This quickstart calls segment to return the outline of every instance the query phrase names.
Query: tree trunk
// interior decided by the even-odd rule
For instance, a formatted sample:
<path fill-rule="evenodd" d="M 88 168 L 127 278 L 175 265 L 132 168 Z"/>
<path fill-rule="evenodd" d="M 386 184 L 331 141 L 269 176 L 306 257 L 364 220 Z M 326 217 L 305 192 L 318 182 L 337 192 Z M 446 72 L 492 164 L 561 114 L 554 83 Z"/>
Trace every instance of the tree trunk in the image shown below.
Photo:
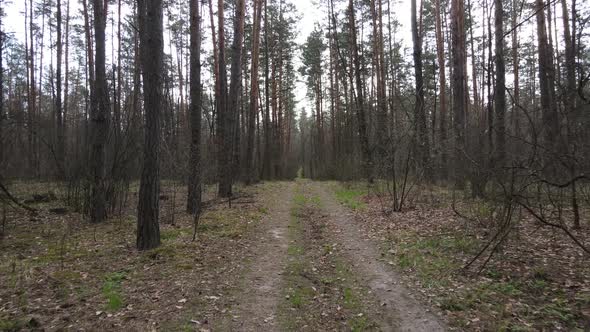
<path fill-rule="evenodd" d="M 363 87 L 361 75 L 361 67 L 357 41 L 357 32 L 356 28 L 354 2 L 351 0 L 349 2 L 350 30 L 352 41 L 352 54 L 354 65 L 354 72 L 356 81 L 357 97 L 357 106 L 358 128 L 361 144 L 361 148 L 363 156 L 363 166 L 365 175 L 370 183 L 373 183 L 373 165 L 368 136 L 363 94 Z"/>
<path fill-rule="evenodd" d="M 414 134 L 416 138 L 417 146 L 416 150 L 421 169 L 424 173 L 424 176 L 427 181 L 432 181 L 432 175 L 430 169 L 430 153 L 427 130 L 426 123 L 426 117 L 424 107 L 424 88 L 422 64 L 422 38 L 418 30 L 416 0 L 411 0 L 411 21 L 413 45 L 413 52 L 416 94 L 414 126 Z"/>
<path fill-rule="evenodd" d="M 2 18 L 4 13 L 2 8 L 0 8 L 0 167 L 4 166 L 3 159 L 4 161 L 4 143 L 3 136 L 4 114 L 4 97 L 3 93 L 4 83 L 4 76 L 3 57 L 4 37 L 4 33 L 2 27 Z"/>
<path fill-rule="evenodd" d="M 209 0 L 209 12 L 211 31 L 213 50 L 214 64 L 213 73 L 215 84 L 215 107 L 218 114 L 217 118 L 215 118 L 215 110 L 213 110 L 213 119 L 215 122 L 215 126 L 212 126 L 213 129 L 211 134 L 217 135 L 219 127 L 221 124 L 219 120 L 219 115 L 221 96 L 221 89 L 219 57 L 219 53 L 216 38 L 215 25 L 213 11 L 213 7 L 212 0 Z M 219 148 L 219 142 L 217 147 Z"/>
<path fill-rule="evenodd" d="M 245 0 L 238 0 L 236 7 L 236 13 L 234 25 L 234 31 L 232 47 L 232 59 L 229 97 L 225 85 L 225 60 L 224 62 L 225 51 L 224 42 L 225 44 L 223 17 L 223 1 L 220 0 L 218 9 L 219 21 L 219 53 L 221 85 L 221 99 L 224 105 L 219 111 L 220 130 L 218 134 L 221 144 L 221 149 L 218 151 L 219 155 L 219 188 L 218 193 L 220 197 L 230 197 L 232 194 L 232 184 L 233 180 L 232 169 L 233 136 L 235 116 L 238 106 L 239 90 L 241 79 L 241 61 L 242 43 L 244 28 L 245 6 Z"/>
<path fill-rule="evenodd" d="M 371 12 L 373 31 L 373 44 L 374 62 L 376 78 L 376 93 L 378 109 L 377 108 L 376 135 L 377 139 L 376 146 L 377 157 L 379 163 L 384 162 L 387 142 L 387 133 L 386 129 L 387 119 L 387 105 L 385 89 L 385 67 L 383 59 L 383 39 L 381 27 L 382 21 L 381 0 L 379 0 L 379 5 L 376 4 L 376 0 L 371 0 Z"/>
<path fill-rule="evenodd" d="M 64 172 L 65 158 L 65 140 L 63 127 L 62 90 L 62 65 L 63 51 L 62 28 L 62 19 L 61 0 L 57 0 L 56 5 L 56 29 L 57 37 L 56 74 L 55 80 L 56 84 L 55 113 L 57 143 L 56 152 L 56 162 L 59 176 L 62 180 L 65 176 Z"/>
<path fill-rule="evenodd" d="M 62 124 L 63 144 L 63 157 L 64 163 L 61 164 L 65 173 L 66 171 L 66 167 L 65 162 L 68 151 L 67 136 L 67 122 L 69 106 L 69 49 L 70 41 L 69 42 L 70 35 L 70 0 L 66 0 L 65 37 L 65 47 L 64 88 Z M 67 173 L 64 174 L 67 176 Z"/>
<path fill-rule="evenodd" d="M 269 37 L 270 30 L 268 16 L 268 0 L 265 0 L 265 25 L 264 23 L 265 31 L 265 102 L 264 125 L 264 136 L 265 144 L 263 159 L 262 175 L 263 179 L 270 179 L 271 169 L 271 139 L 270 116 L 270 86 L 269 71 L 270 63 L 269 40 L 268 35 Z"/>
<path fill-rule="evenodd" d="M 519 74 L 518 38 L 517 15 L 516 8 L 517 0 L 512 0 L 512 15 L 511 19 L 512 29 L 512 44 L 511 42 L 512 50 L 513 72 L 513 104 L 511 112 L 512 132 L 515 137 L 520 137 L 520 120 L 518 110 L 520 106 L 520 97 Z"/>
<path fill-rule="evenodd" d="M 444 45 L 442 29 L 442 23 L 440 5 L 440 0 L 435 0 L 435 30 L 436 38 L 437 58 L 439 70 L 440 99 L 439 122 L 439 136 L 440 142 L 439 142 L 441 157 L 441 170 L 443 179 L 446 179 L 447 173 L 447 130 L 446 126 L 447 114 L 446 78 L 446 70 L 444 52 Z"/>
<path fill-rule="evenodd" d="M 231 150 L 228 151 L 230 130 L 227 126 L 228 122 L 227 117 L 228 117 L 227 96 L 227 74 L 225 60 L 225 40 L 224 13 L 223 0 L 218 0 L 218 48 L 219 90 L 220 90 L 217 103 L 217 143 L 218 165 L 219 194 L 226 194 L 228 190 L 226 183 L 222 184 L 222 180 L 225 181 L 225 172 L 229 169 L 231 164 L 230 160 Z M 229 188 L 231 192 L 231 181 Z"/>
<path fill-rule="evenodd" d="M 451 14 L 452 18 L 451 22 L 452 38 L 452 60 L 453 64 L 452 79 L 453 101 L 453 108 L 454 118 L 453 124 L 455 139 L 454 164 L 454 176 L 455 186 L 462 189 L 464 186 L 464 171 L 465 135 L 465 96 L 466 92 L 465 79 L 465 68 L 464 63 L 466 62 L 465 47 L 465 39 L 464 0 L 452 0 L 451 5 Z"/>
<path fill-rule="evenodd" d="M 555 142 L 559 133 L 558 115 L 555 100 L 554 75 L 554 68 L 552 58 L 552 52 L 548 42 L 543 0 L 536 0 L 536 10 L 538 45 L 539 81 L 541 100 L 543 130 L 543 144 L 549 154 L 551 154 L 556 146 Z M 549 163 L 553 156 L 547 155 L 544 162 Z"/>
<path fill-rule="evenodd" d="M 201 194 L 201 169 L 200 164 L 201 154 L 200 150 L 201 132 L 201 66 L 200 62 L 201 40 L 201 19 L 199 11 L 199 0 L 190 0 L 190 101 L 190 119 L 191 137 L 189 167 L 188 193 L 187 204 L 187 212 L 197 216 L 200 212 Z"/>
<path fill-rule="evenodd" d="M 159 215 L 159 204 L 160 182 L 159 166 L 160 152 L 160 110 L 163 104 L 162 88 L 163 66 L 163 27 L 162 0 L 138 0 L 140 40 L 140 57 L 143 75 L 144 97 L 145 129 L 144 158 L 140 184 L 137 225 L 137 250 L 146 250 L 160 246 Z"/>
<path fill-rule="evenodd" d="M 92 140 L 91 165 L 92 169 L 91 198 L 91 207 L 90 216 L 91 222 L 96 223 L 103 222 L 106 218 L 105 149 L 108 133 L 108 117 L 109 107 L 106 76 L 105 51 L 106 7 L 106 2 L 99 0 L 94 0 L 94 18 L 95 40 L 96 45 L 95 52 L 95 76 L 93 92 L 91 94 L 91 122 Z"/>
<path fill-rule="evenodd" d="M 577 146 L 576 140 L 579 139 L 584 129 L 581 127 L 583 122 L 580 118 L 580 114 L 577 108 L 576 97 L 576 87 L 575 58 L 574 41 L 570 30 L 569 21 L 569 15 L 566 0 L 561 0 L 565 47 L 565 57 L 566 79 L 567 84 L 566 93 L 564 100 L 565 111 L 569 123 L 568 128 L 569 132 L 568 139 L 568 146 Z M 574 181 L 571 186 L 572 194 L 572 209 L 574 213 L 573 228 L 578 229 L 581 227 L 579 209 L 577 199 L 577 191 L 576 184 Z M 572 163 L 571 169 L 572 177 L 576 176 L 575 171 L 575 164 Z"/>
<path fill-rule="evenodd" d="M 250 84 L 251 83 L 248 119 L 246 162 L 246 183 L 249 184 L 255 180 L 255 173 L 253 160 L 254 154 L 255 119 L 258 109 L 258 101 L 259 85 L 258 78 L 260 31 L 262 7 L 262 0 L 254 0 L 254 9 L 253 17 L 254 15 L 253 30 L 252 53 L 251 76 Z"/>
<path fill-rule="evenodd" d="M 35 130 L 34 128 L 36 120 L 36 95 L 35 72 L 35 55 L 34 32 L 33 0 L 30 0 L 29 15 L 29 33 L 30 43 L 29 41 L 30 52 L 28 56 L 29 59 L 30 75 L 28 91 L 28 133 L 29 155 L 29 167 L 31 172 L 36 173 L 37 169 L 37 164 Z"/>
<path fill-rule="evenodd" d="M 115 137 L 115 144 L 120 144 L 121 129 L 122 91 L 122 69 L 121 67 L 122 63 L 121 59 L 122 55 L 122 39 L 121 20 L 122 0 L 118 0 L 117 37 L 117 62 L 116 87 L 115 96 L 116 100 L 114 106 L 114 117 L 115 123 L 114 127 L 115 131 L 114 135 Z"/>
<path fill-rule="evenodd" d="M 503 18 L 504 14 L 503 9 L 503 0 L 495 0 L 495 59 L 496 75 L 494 99 L 495 109 L 495 124 L 494 126 L 496 138 L 496 159 L 494 164 L 498 167 L 504 166 L 506 160 L 505 133 L 505 114 L 506 110 L 505 71 L 504 48 L 504 37 Z"/>

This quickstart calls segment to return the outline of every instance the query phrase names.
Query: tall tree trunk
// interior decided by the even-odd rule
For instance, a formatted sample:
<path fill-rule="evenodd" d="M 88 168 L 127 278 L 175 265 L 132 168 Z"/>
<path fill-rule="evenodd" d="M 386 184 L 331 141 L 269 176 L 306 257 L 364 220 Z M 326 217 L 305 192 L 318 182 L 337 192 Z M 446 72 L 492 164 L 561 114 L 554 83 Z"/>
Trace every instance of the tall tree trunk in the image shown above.
<path fill-rule="evenodd" d="M 576 108 L 576 80 L 575 65 L 576 67 L 575 59 L 574 42 L 570 28 L 569 21 L 569 15 L 566 0 L 561 0 L 563 23 L 563 27 L 565 47 L 565 60 L 566 76 L 567 88 L 564 102 L 566 110 L 566 114 L 570 115 L 573 123 L 577 126 L 578 124 L 578 112 Z"/>
<path fill-rule="evenodd" d="M 215 122 L 215 126 L 211 126 L 213 127 L 212 133 L 218 134 L 218 130 L 221 125 L 219 117 L 221 97 L 221 89 L 220 72 L 219 55 L 218 46 L 216 38 L 215 25 L 213 11 L 213 7 L 212 0 L 209 0 L 209 12 L 211 31 L 213 49 L 214 63 L 213 73 L 215 82 L 215 107 L 218 112 L 213 111 L 213 121 Z M 219 141 L 216 147 L 219 148 Z M 217 117 L 215 117 L 215 113 L 217 113 Z"/>
<path fill-rule="evenodd" d="M 385 91 L 385 81 L 383 57 L 383 39 L 381 27 L 382 23 L 381 14 L 381 0 L 378 0 L 380 5 L 377 5 L 376 0 L 371 0 L 371 12 L 373 32 L 373 42 L 374 64 L 375 68 L 374 72 L 376 77 L 376 93 L 378 109 L 377 108 L 376 134 L 377 140 L 376 145 L 376 149 L 378 162 L 383 162 L 385 157 L 387 138 L 386 126 L 387 122 L 387 105 Z"/>
<path fill-rule="evenodd" d="M 437 59 L 439 69 L 440 101 L 440 106 L 439 115 L 440 119 L 439 124 L 439 136 L 440 142 L 439 142 L 441 157 L 441 170 L 443 179 L 446 179 L 447 173 L 447 130 L 446 126 L 447 114 L 446 78 L 446 71 L 444 51 L 444 44 L 442 28 L 442 24 L 440 4 L 440 0 L 435 0 L 435 31 L 436 37 Z"/>
<path fill-rule="evenodd" d="M 575 41 L 572 37 L 569 22 L 569 15 L 566 0 L 561 0 L 562 9 L 563 25 L 565 48 L 565 57 L 566 79 L 567 82 L 566 93 L 564 100 L 565 111 L 569 123 L 568 128 L 569 132 L 568 139 L 568 145 L 576 147 L 577 143 L 576 141 L 584 128 L 581 128 L 580 114 L 576 104 L 576 93 L 575 52 L 574 47 Z M 572 189 L 572 209 L 574 213 L 573 228 L 578 229 L 581 227 L 579 209 L 577 199 L 577 192 L 576 183 L 572 182 L 571 191 Z M 572 177 L 576 176 L 575 172 L 576 170 L 575 165 L 573 161 L 570 170 Z"/>
<path fill-rule="evenodd" d="M 105 47 L 106 14 L 107 12 L 106 4 L 103 0 L 94 0 L 94 24 L 96 49 L 95 60 L 95 71 L 94 90 L 91 94 L 91 116 L 92 138 L 91 163 L 92 170 L 91 197 L 91 205 L 90 216 L 91 222 L 96 223 L 104 221 L 106 217 L 105 152 L 105 147 L 108 134 L 108 117 L 109 107 L 106 76 Z"/>
<path fill-rule="evenodd" d="M 270 116 L 270 86 L 269 71 L 270 63 L 269 40 L 268 36 L 271 32 L 270 31 L 268 16 L 268 0 L 265 0 L 265 21 L 264 25 L 265 37 L 265 102 L 264 125 L 264 134 L 265 144 L 263 159 L 263 165 L 262 169 L 263 179 L 270 179 L 271 169 L 271 139 Z"/>
<path fill-rule="evenodd" d="M 232 158 L 233 152 L 232 145 L 234 116 L 238 105 L 238 95 L 240 82 L 242 37 L 243 33 L 245 4 L 244 0 L 239 0 L 236 6 L 236 12 L 234 28 L 234 38 L 232 46 L 232 59 L 230 89 L 230 96 L 228 96 L 228 92 L 226 87 L 227 81 L 225 66 L 225 41 L 224 26 L 223 1 L 219 0 L 218 4 L 219 46 L 219 61 L 221 90 L 218 115 L 219 124 L 218 129 L 219 148 L 218 151 L 218 172 L 219 184 L 218 193 L 220 197 L 230 197 L 232 194 Z"/>
<path fill-rule="evenodd" d="M 121 129 L 122 91 L 122 67 L 121 69 L 122 61 L 122 24 L 121 20 L 122 0 L 118 0 L 117 16 L 118 14 L 117 23 L 117 73 L 115 97 L 116 99 L 114 106 L 114 118 L 115 126 L 114 124 L 115 134 L 114 132 L 115 140 L 115 144 L 120 144 Z"/>
<path fill-rule="evenodd" d="M 29 36 L 30 40 L 29 42 L 30 52 L 28 56 L 29 60 L 29 75 L 30 75 L 28 91 L 28 131 L 29 157 L 29 167 L 31 172 L 35 174 L 37 170 L 37 162 L 35 136 L 36 136 L 34 127 L 36 122 L 36 95 L 35 72 L 35 55 L 34 32 L 34 22 L 33 7 L 34 5 L 33 0 L 30 0 L 29 11 Z"/>
<path fill-rule="evenodd" d="M 3 57 L 4 37 L 4 33 L 2 25 L 2 18 L 4 14 L 3 7 L 0 7 L 0 167 L 4 167 L 4 143 L 3 136 L 4 114 L 4 97 L 3 93 L 4 89 L 4 76 Z"/>
<path fill-rule="evenodd" d="M 536 0 L 536 12 L 538 45 L 539 77 L 539 81 L 541 100 L 543 131 L 543 143 L 549 154 L 551 154 L 556 146 L 555 142 L 559 134 L 559 127 L 557 110 L 555 100 L 554 73 L 554 69 L 552 57 L 552 50 L 548 42 L 547 35 L 546 23 L 543 0 Z M 547 155 L 544 162 L 548 162 L 553 159 L 551 155 Z"/>
<path fill-rule="evenodd" d="M 70 0 L 66 0 L 66 7 L 65 30 L 65 39 L 64 37 L 65 47 L 64 88 L 62 125 L 63 143 L 64 152 L 63 157 L 64 163 L 62 164 L 64 172 L 66 172 L 66 167 L 65 162 L 68 151 L 67 134 L 67 122 L 69 107 L 69 49 L 70 41 L 69 43 L 70 31 Z M 64 174 L 67 176 L 67 173 Z"/>
<path fill-rule="evenodd" d="M 188 193 L 187 204 L 187 212 L 197 215 L 200 213 L 201 193 L 201 169 L 200 165 L 201 153 L 200 149 L 201 139 L 201 66 L 200 62 L 201 40 L 201 19 L 199 9 L 199 0 L 190 0 L 190 101 L 190 118 L 191 138 L 189 168 Z"/>
<path fill-rule="evenodd" d="M 162 0 L 138 0 L 140 40 L 140 57 L 143 76 L 144 98 L 145 128 L 144 158 L 140 184 L 138 208 L 137 229 L 137 250 L 146 250 L 160 246 L 159 215 L 160 171 L 159 167 L 160 157 L 160 110 L 163 104 L 162 88 L 163 78 L 163 57 L 164 53 Z"/>
<path fill-rule="evenodd" d="M 253 160 L 254 158 L 254 140 L 256 115 L 258 111 L 258 96 L 259 92 L 258 71 L 259 63 L 260 31 L 262 7 L 262 0 L 253 0 L 254 6 L 253 5 L 254 14 L 253 30 L 251 73 L 251 83 L 249 107 L 248 120 L 246 163 L 246 184 L 252 183 L 255 179 L 255 173 Z"/>
<path fill-rule="evenodd" d="M 361 149 L 363 156 L 363 166 L 365 175 L 370 183 L 373 183 L 373 165 L 371 152 L 369 144 L 368 134 L 363 93 L 363 87 L 361 73 L 361 66 L 357 41 L 357 32 L 355 18 L 354 0 L 350 0 L 349 3 L 350 31 L 352 41 L 352 54 L 354 65 L 354 72 L 356 81 L 357 97 L 357 106 L 358 128 L 361 144 Z"/>
<path fill-rule="evenodd" d="M 517 0 L 512 0 L 512 14 L 511 18 L 512 32 L 512 44 L 511 42 L 512 50 L 513 72 L 513 104 L 511 112 L 512 134 L 516 137 L 520 137 L 520 121 L 519 114 L 518 110 L 520 106 L 519 65 L 519 60 L 518 49 L 519 45 L 518 41 L 517 12 L 516 8 Z"/>
<path fill-rule="evenodd" d="M 91 105 L 93 99 L 92 95 L 94 92 L 95 73 L 95 69 L 93 49 L 93 40 L 90 25 L 90 20 L 88 10 L 87 0 L 82 0 L 84 21 L 84 26 L 86 42 L 87 58 L 88 81 L 88 85 L 90 92 Z"/>
<path fill-rule="evenodd" d="M 57 37 L 56 74 L 56 92 L 55 105 L 57 146 L 56 151 L 56 162 L 59 176 L 62 180 L 65 176 L 64 172 L 65 160 L 65 140 L 63 126 L 62 91 L 62 66 L 63 50 L 62 27 L 62 19 L 61 0 L 57 0 L 56 5 L 56 29 Z"/>
<path fill-rule="evenodd" d="M 503 19 L 504 15 L 503 8 L 503 0 L 495 0 L 495 59 L 496 75 L 494 99 L 495 111 L 495 124 L 494 126 L 496 138 L 496 159 L 494 164 L 498 167 L 502 167 L 505 163 L 506 156 L 505 137 L 506 134 L 505 129 L 506 97 L 505 76 L 504 42 L 504 36 Z"/>
<path fill-rule="evenodd" d="M 427 181 L 432 181 L 432 175 L 430 169 L 430 153 L 427 130 L 426 123 L 426 116 L 424 108 L 424 87 L 422 65 L 422 37 L 419 32 L 417 18 L 416 0 L 411 0 L 411 21 L 413 45 L 413 54 L 415 79 L 416 99 L 415 103 L 414 134 L 416 138 L 417 146 L 416 150 L 421 169 L 424 173 L 424 176 Z"/>
<path fill-rule="evenodd" d="M 217 142 L 218 172 L 219 188 L 218 192 L 221 193 L 221 182 L 225 174 L 223 174 L 230 164 L 230 160 L 229 156 L 231 152 L 226 150 L 227 145 L 226 140 L 229 141 L 227 123 L 226 116 L 227 118 L 227 75 L 225 59 L 225 38 L 224 15 L 224 11 L 223 0 L 218 0 L 218 65 L 219 71 L 218 75 L 219 95 L 217 99 Z M 222 188 L 226 191 L 227 191 L 227 188 Z"/>
<path fill-rule="evenodd" d="M 464 63 L 466 62 L 465 45 L 465 37 L 464 0 L 451 0 L 451 19 L 452 41 L 452 60 L 453 64 L 452 79 L 453 101 L 453 114 L 454 112 L 453 125 L 455 138 L 454 165 L 454 176 L 455 186 L 459 188 L 464 188 L 464 171 L 465 167 L 464 163 L 465 143 L 465 110 L 466 106 L 465 99 L 466 90 L 465 81 L 465 68 Z"/>

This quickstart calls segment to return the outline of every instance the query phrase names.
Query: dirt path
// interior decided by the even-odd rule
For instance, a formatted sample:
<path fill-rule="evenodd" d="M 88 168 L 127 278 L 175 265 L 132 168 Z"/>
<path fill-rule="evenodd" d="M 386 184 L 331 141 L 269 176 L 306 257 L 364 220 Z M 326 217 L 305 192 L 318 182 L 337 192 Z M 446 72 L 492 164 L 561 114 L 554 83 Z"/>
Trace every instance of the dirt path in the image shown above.
<path fill-rule="evenodd" d="M 238 304 L 232 311 L 232 331 L 275 331 L 280 330 L 277 319 L 277 309 L 282 297 L 282 274 L 286 266 L 288 242 L 287 236 L 291 205 L 293 200 L 294 182 L 281 182 L 273 184 L 271 189 L 265 195 L 269 209 L 267 215 L 263 220 L 263 225 L 260 232 L 250 271 L 244 276 L 243 293 L 238 298 Z"/>
<path fill-rule="evenodd" d="M 332 191 L 324 184 L 315 181 L 312 186 L 321 199 L 324 211 L 329 216 L 328 227 L 334 237 L 334 242 L 343 247 L 346 255 L 358 277 L 364 280 L 376 299 L 386 308 L 381 326 L 382 330 L 401 331 L 442 331 L 446 329 L 443 323 L 430 311 L 409 295 L 409 291 L 401 283 L 400 276 L 389 266 L 379 259 L 380 255 L 376 245 L 362 235 L 359 227 L 355 222 L 347 209 L 337 202 Z"/>

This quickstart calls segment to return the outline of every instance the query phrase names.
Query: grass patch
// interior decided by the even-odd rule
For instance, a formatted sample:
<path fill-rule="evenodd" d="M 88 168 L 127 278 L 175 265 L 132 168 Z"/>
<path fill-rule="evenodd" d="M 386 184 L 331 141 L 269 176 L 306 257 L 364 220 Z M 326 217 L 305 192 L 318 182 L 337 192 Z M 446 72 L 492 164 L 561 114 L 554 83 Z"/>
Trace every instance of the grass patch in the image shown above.
<path fill-rule="evenodd" d="M 542 316 L 538 318 L 558 319 L 565 323 L 570 324 L 575 320 L 576 316 L 568 303 L 565 299 L 561 298 L 554 298 L 552 302 L 542 306 L 539 315 Z"/>
<path fill-rule="evenodd" d="M 5 318 L 0 318 L 0 331 L 13 332 L 20 331 L 26 327 L 27 327 L 27 325 L 24 321 L 20 320 Z"/>
<path fill-rule="evenodd" d="M 121 293 L 121 285 L 122 281 L 125 277 L 126 273 L 124 272 L 115 272 L 106 276 L 102 289 L 102 292 L 107 302 L 105 308 L 109 311 L 116 311 L 123 307 L 124 303 L 123 297 Z"/>
<path fill-rule="evenodd" d="M 336 189 L 335 194 L 337 200 L 344 205 L 353 210 L 359 210 L 365 208 L 365 203 L 361 201 L 361 197 L 366 194 L 366 190 L 357 189 L 353 188 L 346 188 L 341 186 Z"/>
<path fill-rule="evenodd" d="M 207 212 L 202 216 L 197 231 L 198 234 L 205 234 L 212 237 L 231 238 L 235 239 L 240 237 L 246 233 L 248 227 L 251 222 L 257 222 L 261 220 L 264 214 L 260 209 L 249 211 L 245 211 L 238 209 L 221 209 Z"/>
<path fill-rule="evenodd" d="M 172 241 L 178 238 L 189 234 L 189 230 L 181 228 L 171 228 L 173 229 L 169 229 L 163 230 L 161 232 L 161 240 L 164 241 Z"/>
<path fill-rule="evenodd" d="M 461 252 L 472 252 L 476 247 L 476 243 L 473 239 L 463 236 L 448 236 L 421 238 L 417 235 L 412 233 L 406 233 L 399 236 L 399 241 L 394 239 L 393 243 L 397 244 L 395 249 L 397 264 L 400 268 L 407 270 L 414 270 L 425 287 L 444 286 L 448 283 L 448 279 L 440 278 L 441 275 L 447 275 L 457 270 L 461 266 L 451 258 L 455 254 Z"/>
<path fill-rule="evenodd" d="M 348 321 L 348 324 L 353 332 L 359 332 L 367 330 L 369 330 L 370 324 L 366 316 L 357 316 L 355 317 L 354 317 Z"/>

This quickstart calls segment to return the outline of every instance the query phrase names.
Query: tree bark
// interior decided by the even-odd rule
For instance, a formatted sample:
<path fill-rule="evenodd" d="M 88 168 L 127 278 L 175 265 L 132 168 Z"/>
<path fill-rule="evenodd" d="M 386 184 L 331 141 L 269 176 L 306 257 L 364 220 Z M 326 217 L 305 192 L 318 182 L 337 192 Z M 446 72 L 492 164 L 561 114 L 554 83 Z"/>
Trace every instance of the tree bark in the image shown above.
<path fill-rule="evenodd" d="M 435 0 L 435 33 L 436 37 L 437 59 L 439 70 L 439 82 L 440 88 L 439 93 L 440 97 L 439 124 L 439 136 L 440 142 L 439 142 L 441 157 L 441 170 L 443 179 L 446 179 L 447 171 L 447 130 L 446 126 L 447 114 L 446 78 L 446 71 L 444 51 L 444 45 L 442 27 L 442 22 L 440 4 L 440 0 Z"/>
<path fill-rule="evenodd" d="M 376 135 L 377 139 L 376 146 L 376 157 L 379 162 L 383 162 L 385 157 L 387 140 L 387 133 L 386 129 L 387 119 L 387 105 L 385 87 L 385 67 L 383 59 L 383 39 L 381 27 L 382 25 L 382 21 L 381 0 L 378 0 L 380 5 L 377 5 L 376 0 L 371 0 L 371 12 L 373 31 L 373 44 L 374 62 L 376 78 L 376 93 L 378 109 L 377 108 Z"/>
<path fill-rule="evenodd" d="M 517 0 L 512 0 L 512 17 L 511 15 L 512 32 L 511 39 L 512 37 L 511 47 L 512 45 L 513 77 L 513 104 L 511 112 L 512 134 L 516 137 L 520 137 L 520 119 L 517 111 L 520 105 L 519 65 L 518 48 L 519 47 L 518 40 L 517 14 L 516 9 Z"/>
<path fill-rule="evenodd" d="M 106 220 L 105 149 L 108 133 L 108 117 L 109 107 L 106 76 L 105 49 L 106 10 L 106 2 L 99 0 L 94 0 L 94 18 L 95 40 L 96 45 L 95 50 L 95 76 L 93 92 L 91 94 L 91 129 L 92 133 L 91 168 L 92 179 L 91 188 L 91 204 L 90 219 L 92 223 L 98 223 Z"/>
<path fill-rule="evenodd" d="M 35 55 L 34 32 L 33 0 L 30 0 L 29 13 L 29 33 L 30 43 L 29 41 L 30 52 L 28 52 L 29 66 L 29 76 L 30 74 L 28 90 L 28 119 L 27 117 L 28 127 L 29 163 L 30 172 L 31 170 L 34 174 L 37 170 L 35 132 L 34 128 L 36 119 L 36 95 L 35 72 Z"/>
<path fill-rule="evenodd" d="M 63 50 L 62 27 L 62 19 L 61 0 L 57 0 L 56 5 L 56 30 L 57 36 L 56 72 L 55 80 L 56 84 L 55 113 L 57 143 L 56 152 L 56 160 L 58 172 L 58 177 L 62 179 L 65 177 L 64 171 L 65 161 L 65 144 L 62 102 L 62 66 Z"/>
<path fill-rule="evenodd" d="M 65 162 L 67 155 L 68 151 L 67 134 L 67 122 L 69 106 L 69 50 L 70 40 L 69 42 L 70 34 L 70 0 L 66 0 L 66 5 L 65 32 L 65 60 L 64 75 L 63 108 L 62 123 L 63 145 L 63 162 L 62 164 L 64 172 L 66 172 Z"/>
<path fill-rule="evenodd" d="M 495 164 L 498 168 L 504 166 L 506 160 L 505 131 L 506 94 L 505 80 L 504 37 L 503 19 L 504 15 L 503 8 L 503 0 L 495 0 L 495 59 L 496 75 L 494 99 L 495 111 L 495 125 L 494 125 L 496 141 L 496 156 Z"/>
<path fill-rule="evenodd" d="M 370 149 L 368 135 L 364 101 L 363 94 L 363 87 L 361 73 L 361 67 L 357 41 L 357 32 L 356 28 L 354 2 L 351 0 L 349 2 L 350 31 L 352 42 L 352 54 L 354 65 L 354 71 L 356 83 L 357 95 L 357 106 L 358 128 L 361 144 L 361 148 L 363 156 L 363 166 L 365 175 L 370 183 L 373 183 L 373 165 L 371 151 Z"/>
<path fill-rule="evenodd" d="M 190 119 L 191 137 L 189 167 L 188 193 L 187 204 L 187 212 L 197 216 L 200 212 L 201 196 L 201 169 L 200 165 L 201 153 L 200 149 L 201 137 L 201 65 L 200 61 L 201 41 L 201 19 L 199 9 L 199 0 L 191 0 L 190 3 L 190 100 Z"/>
<path fill-rule="evenodd" d="M 417 146 L 416 150 L 421 169 L 424 173 L 424 176 L 427 181 L 432 181 L 432 175 L 430 169 L 430 151 L 426 123 L 426 116 L 424 108 L 424 85 L 422 65 L 422 37 L 419 32 L 417 18 L 416 0 L 411 0 L 411 21 L 413 45 L 413 52 L 416 96 L 415 107 L 414 111 L 415 115 L 414 122 L 414 134 L 416 137 Z"/>
<path fill-rule="evenodd" d="M 464 188 L 464 178 L 465 128 L 465 111 L 466 107 L 465 100 L 466 89 L 465 82 L 465 65 L 466 60 L 465 47 L 465 37 L 464 0 L 452 0 L 451 5 L 451 14 L 452 18 L 451 22 L 452 38 L 452 60 L 453 64 L 452 79 L 453 101 L 453 109 L 454 117 L 453 125 L 455 138 L 454 161 L 454 181 L 457 188 Z"/>
<path fill-rule="evenodd" d="M 255 180 L 255 173 L 253 160 L 254 158 L 254 140 L 256 115 L 258 111 L 258 98 L 259 88 L 258 75 L 259 63 L 260 31 L 262 7 L 262 0 L 253 0 L 254 6 L 254 18 L 252 35 L 253 35 L 252 47 L 251 82 L 248 120 L 246 163 L 246 183 L 249 184 Z"/>
<path fill-rule="evenodd" d="M 541 98 L 542 118 L 543 144 L 550 155 L 556 146 L 555 141 L 559 133 L 559 127 L 557 110 L 555 100 L 554 73 L 554 69 L 552 57 L 552 51 L 548 42 L 544 6 L 543 0 L 536 0 L 535 4 L 537 25 L 539 74 L 539 82 Z M 546 164 L 553 158 L 548 154 L 545 159 Z"/>
<path fill-rule="evenodd" d="M 144 159 L 140 184 L 137 225 L 137 250 L 146 250 L 160 246 L 159 215 L 160 171 L 159 167 L 160 157 L 160 110 L 163 104 L 162 88 L 163 78 L 163 25 L 162 0 L 138 0 L 140 40 L 140 57 L 143 75 L 144 91 L 145 132 Z"/>
<path fill-rule="evenodd" d="M 219 188 L 218 192 L 221 196 L 222 193 L 227 193 L 228 187 L 223 187 L 222 183 L 225 179 L 225 173 L 231 164 L 230 157 L 231 151 L 227 151 L 230 133 L 227 127 L 228 123 L 227 116 L 228 118 L 227 95 L 227 75 L 225 59 L 225 52 L 224 11 L 223 0 L 218 0 L 218 50 L 219 86 L 219 94 L 217 102 L 217 136 L 218 172 Z"/>
<path fill-rule="evenodd" d="M 3 8 L 0 8 L 0 167 L 4 167 L 4 141 L 3 136 L 4 114 L 4 97 L 3 93 L 4 89 L 4 73 L 3 60 L 4 34 L 3 28 L 2 26 Z"/>
<path fill-rule="evenodd" d="M 232 184 L 233 180 L 232 171 L 232 157 L 233 153 L 232 142 L 234 126 L 233 127 L 235 113 L 238 105 L 238 95 L 241 78 L 241 61 L 242 41 L 244 28 L 245 0 L 238 0 L 236 7 L 236 11 L 232 49 L 232 61 L 230 83 L 230 96 L 226 88 L 227 80 L 225 66 L 225 45 L 223 1 L 219 0 L 218 5 L 219 45 L 219 55 L 220 85 L 221 89 L 218 116 L 219 125 L 218 130 L 219 147 L 218 152 L 218 161 L 219 159 L 218 172 L 219 183 L 218 194 L 221 197 L 230 197 L 232 194 Z"/>
<path fill-rule="evenodd" d="M 269 71 L 270 65 L 269 38 L 270 30 L 268 16 L 268 0 L 265 0 L 265 21 L 264 25 L 265 35 L 265 109 L 263 122 L 264 128 L 264 147 L 262 174 L 264 179 L 271 179 L 271 139 L 270 116 L 270 80 L 269 76 L 270 70 Z"/>

